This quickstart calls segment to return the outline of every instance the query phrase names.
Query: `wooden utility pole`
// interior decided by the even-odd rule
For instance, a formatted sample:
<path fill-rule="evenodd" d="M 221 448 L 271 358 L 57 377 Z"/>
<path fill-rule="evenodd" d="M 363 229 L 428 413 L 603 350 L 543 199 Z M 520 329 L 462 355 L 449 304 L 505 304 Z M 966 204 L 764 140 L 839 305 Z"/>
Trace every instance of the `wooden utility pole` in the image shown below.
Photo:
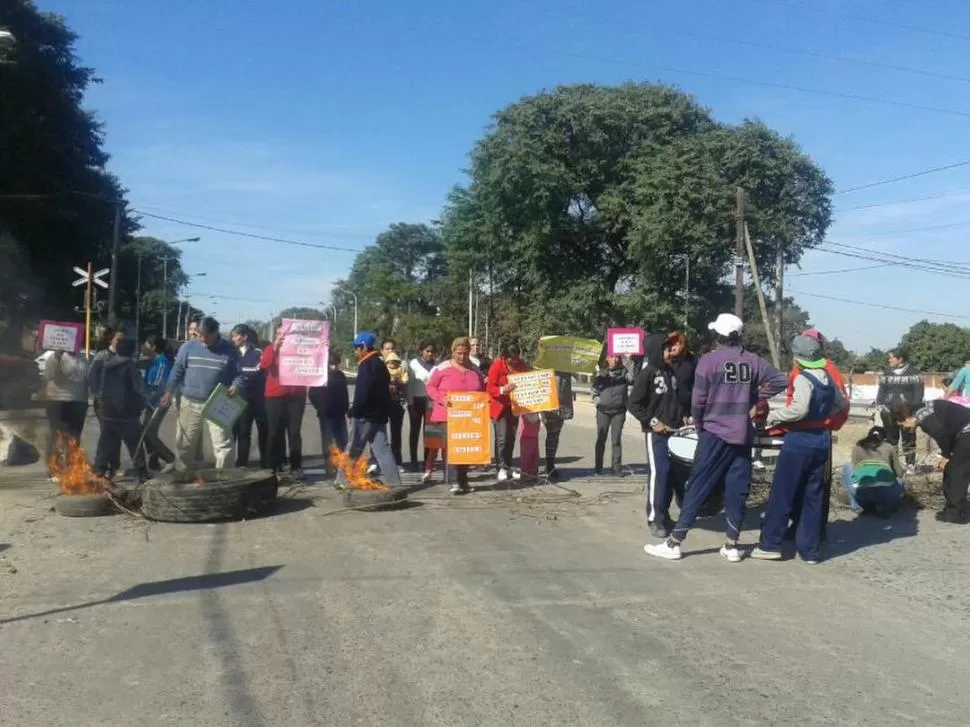
<path fill-rule="evenodd" d="M 119 263 L 118 258 L 122 235 L 123 202 L 114 202 L 114 217 L 111 254 L 111 264 L 108 297 L 108 325 L 112 327 L 116 326 L 118 321 L 116 300 L 117 296 Z"/>
<path fill-rule="evenodd" d="M 93 292 L 93 265 L 90 261 L 87 266 L 87 280 L 85 289 L 86 293 L 85 300 L 85 353 L 86 357 L 90 358 L 91 320 L 92 298 Z"/>
<path fill-rule="evenodd" d="M 737 317 L 743 319 L 744 297 L 744 268 L 745 246 L 744 216 L 745 212 L 745 193 L 743 188 L 739 187 L 736 190 L 736 239 L 735 262 L 735 299 L 734 312 Z"/>
<path fill-rule="evenodd" d="M 784 300 L 784 247 L 782 242 L 779 242 L 776 254 L 776 268 L 775 272 L 776 282 L 775 298 L 776 312 L 776 324 L 777 338 L 780 348 L 785 336 L 783 320 Z"/>
<path fill-rule="evenodd" d="M 756 293 L 768 343 L 773 365 L 777 368 L 780 366 L 779 352 L 776 343 L 776 339 L 773 333 L 773 322 L 769 316 L 760 282 L 760 278 L 751 240 L 745 222 L 743 232 L 752 278 Z"/>

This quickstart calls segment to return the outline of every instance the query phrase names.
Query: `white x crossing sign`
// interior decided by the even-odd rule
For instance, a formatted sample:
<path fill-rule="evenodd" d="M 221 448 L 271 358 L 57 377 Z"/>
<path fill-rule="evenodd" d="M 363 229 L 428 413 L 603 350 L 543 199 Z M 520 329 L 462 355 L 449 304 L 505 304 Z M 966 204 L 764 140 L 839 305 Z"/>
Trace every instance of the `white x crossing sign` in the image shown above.
<path fill-rule="evenodd" d="M 110 268 L 105 268 L 92 273 L 90 282 L 101 287 L 106 289 L 109 287 L 108 283 L 101 279 L 102 277 L 110 272 Z M 82 277 L 72 283 L 73 287 L 77 287 L 85 285 L 89 282 L 87 270 L 74 266 L 72 270 Z"/>

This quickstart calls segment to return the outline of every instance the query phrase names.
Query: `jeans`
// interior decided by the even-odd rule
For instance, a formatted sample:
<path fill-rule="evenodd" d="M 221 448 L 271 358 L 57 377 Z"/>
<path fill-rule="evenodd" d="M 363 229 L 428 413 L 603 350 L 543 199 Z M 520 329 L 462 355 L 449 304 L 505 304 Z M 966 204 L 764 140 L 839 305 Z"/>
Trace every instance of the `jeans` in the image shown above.
<path fill-rule="evenodd" d="M 611 461 L 613 472 L 618 472 L 622 466 L 622 433 L 625 422 L 626 415 L 624 411 L 613 413 L 596 409 L 596 436 L 594 454 L 594 467 L 599 472 L 603 467 L 606 442 L 609 435 L 611 443 Z"/>
<path fill-rule="evenodd" d="M 359 419 L 354 421 L 348 450 L 348 454 L 351 460 L 355 461 L 362 456 L 367 445 L 370 445 L 371 453 L 379 467 L 384 481 L 387 485 L 399 487 L 402 483 L 386 433 L 386 422 Z"/>
<path fill-rule="evenodd" d="M 419 462 L 417 457 L 418 449 L 418 444 L 422 431 L 428 406 L 428 399 L 425 397 L 415 397 L 408 408 L 409 422 L 409 451 L 411 464 L 417 468 Z M 420 461 L 422 465 L 427 460 L 427 447 L 424 447 L 424 457 Z"/>
<path fill-rule="evenodd" d="M 197 402 L 183 398 L 178 411 L 178 424 L 176 440 L 176 469 L 181 472 L 194 470 L 198 464 L 197 453 L 201 448 L 203 430 L 207 428 L 211 440 L 215 459 L 215 469 L 222 469 L 226 467 L 232 453 L 232 432 L 213 422 L 203 419 L 202 414 L 205 402 Z"/>
<path fill-rule="evenodd" d="M 252 431 L 254 423 L 257 431 L 257 442 L 259 450 L 259 467 L 265 469 L 270 467 L 268 437 L 268 422 L 264 398 L 260 397 L 247 401 L 247 406 L 237 420 L 234 430 L 237 451 L 236 458 L 236 467 L 248 467 L 252 443 Z"/>
<path fill-rule="evenodd" d="M 141 431 L 140 423 L 137 418 L 129 419 L 107 419 L 102 417 L 100 424 L 101 430 L 97 446 L 93 472 L 98 475 L 104 475 L 117 470 L 120 459 L 120 454 L 122 442 L 126 445 L 133 462 L 137 460 L 137 452 Z M 144 472 L 144 464 L 136 467 L 140 474 Z"/>
<path fill-rule="evenodd" d="M 512 414 L 511 408 L 507 408 L 502 413 L 493 423 L 497 445 L 498 457 L 497 465 L 499 469 L 511 469 L 515 445 L 515 440 L 518 427 L 518 418 Z"/>
<path fill-rule="evenodd" d="M 291 470 L 299 470 L 302 466 L 302 444 L 301 427 L 306 404 L 306 394 L 265 399 L 268 424 L 269 467 L 275 470 L 281 470 L 286 456 L 286 443 L 289 442 L 289 462 Z"/>
<path fill-rule="evenodd" d="M 857 513 L 861 513 L 866 508 L 881 505 L 894 508 L 899 505 L 904 489 L 902 484 L 897 481 L 891 484 L 864 487 L 860 488 L 858 484 L 851 481 L 853 467 L 851 463 L 845 463 L 842 470 L 842 482 L 850 508 Z"/>
<path fill-rule="evenodd" d="M 879 413 L 886 433 L 887 441 L 895 447 L 899 444 L 903 453 L 904 460 L 908 466 L 914 466 L 916 461 L 917 442 L 916 429 L 905 429 L 893 423 L 887 411 L 883 411 Z"/>

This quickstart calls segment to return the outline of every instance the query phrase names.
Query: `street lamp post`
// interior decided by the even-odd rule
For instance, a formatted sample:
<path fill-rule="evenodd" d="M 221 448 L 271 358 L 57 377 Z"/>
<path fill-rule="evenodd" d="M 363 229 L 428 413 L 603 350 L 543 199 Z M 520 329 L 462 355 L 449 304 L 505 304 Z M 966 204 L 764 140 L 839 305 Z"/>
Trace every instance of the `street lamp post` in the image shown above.
<path fill-rule="evenodd" d="M 167 295 L 168 267 L 169 255 L 163 258 L 163 286 L 162 309 L 162 315 L 163 319 L 162 324 L 163 336 L 167 336 Z M 198 237 L 187 238 L 170 242 L 169 245 L 174 245 L 187 242 L 197 242 L 202 238 Z"/>
<path fill-rule="evenodd" d="M 351 292 L 354 302 L 354 336 L 356 337 L 359 331 L 358 320 L 358 297 L 355 292 Z"/>

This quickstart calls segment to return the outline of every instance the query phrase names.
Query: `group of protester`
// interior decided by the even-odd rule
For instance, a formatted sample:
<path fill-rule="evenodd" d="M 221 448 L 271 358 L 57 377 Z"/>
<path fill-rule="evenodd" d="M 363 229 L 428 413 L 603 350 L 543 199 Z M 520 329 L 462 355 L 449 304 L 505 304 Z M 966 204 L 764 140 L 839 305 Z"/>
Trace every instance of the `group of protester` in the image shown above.
<path fill-rule="evenodd" d="M 518 417 L 512 405 L 513 375 L 530 369 L 517 344 L 505 345 L 498 359 L 489 361 L 476 338 L 455 338 L 448 356 L 439 361 L 434 345 L 426 342 L 406 365 L 390 339 L 378 348 L 375 334 L 359 333 L 351 344 L 358 364 L 353 401 L 336 351 L 331 351 L 327 386 L 308 388 L 281 384 L 278 353 L 284 337 L 280 326 L 273 341 L 261 345 L 252 329 L 240 324 L 224 339 L 214 318 L 201 319 L 172 362 L 165 339 L 151 335 L 142 346 L 143 368 L 122 331 L 110 332 L 105 346 L 88 366 L 84 359 L 55 351 L 45 366 L 53 448 L 57 433 L 80 439 L 90 390 L 101 429 L 93 470 L 109 478 L 119 469 L 122 442 L 128 447 L 137 475 L 145 478 L 150 470 L 193 470 L 201 459 L 201 432 L 208 430 L 217 468 L 229 466 L 235 444 L 235 466 L 249 466 L 255 426 L 261 466 L 302 478 L 302 426 L 307 400 L 317 412 L 324 454 L 334 447 L 357 459 L 370 449 L 372 466 L 390 486 L 401 484 L 403 421 L 409 419 L 409 464 L 429 482 L 446 447 L 448 395 L 459 392 L 487 392 L 494 435 L 496 478 L 500 482 L 539 475 L 539 431 L 545 427 L 545 475 L 557 479 L 556 459 L 562 427 L 573 415 L 572 374 L 556 372 L 560 406 L 556 411 Z M 595 471 L 602 474 L 607 440 L 611 443 L 611 472 L 623 476 L 622 433 L 628 411 L 644 431 L 649 468 L 646 501 L 648 530 L 662 542 L 645 546 L 648 554 L 667 559 L 681 558 L 680 546 L 706 501 L 721 494 L 728 524 L 722 555 L 733 563 L 742 557 L 738 544 L 751 477 L 755 429 L 783 437 L 755 559 L 780 559 L 782 540 L 792 537 L 803 560 L 817 563 L 828 517 L 832 434 L 848 417 L 849 399 L 839 370 L 824 354 L 825 337 L 812 328 L 792 340 L 793 368 L 787 376 L 741 346 L 742 320 L 724 313 L 709 325 L 717 345 L 699 359 L 689 351 L 684 333 L 646 336 L 640 360 L 608 356 L 591 384 L 596 413 Z M 873 427 L 855 448 L 841 478 L 853 510 L 892 511 L 903 493 L 904 461 L 911 470 L 915 463 L 915 430 L 922 429 L 941 448 L 945 505 L 938 518 L 947 522 L 967 522 L 970 475 L 970 408 L 949 399 L 960 391 L 951 386 L 946 397 L 925 404 L 922 377 L 899 353 L 890 353 L 874 404 L 882 425 Z M 219 384 L 248 404 L 231 432 L 205 419 L 202 409 Z M 699 439 L 688 486 L 672 477 L 670 439 L 685 427 L 693 427 Z M 159 424 L 173 404 L 178 416 L 174 453 L 158 437 Z M 445 464 L 454 495 L 469 492 L 468 467 Z M 766 401 L 787 390 L 785 405 L 770 411 Z M 675 497 L 681 502 L 676 523 L 668 512 Z M 512 460 L 519 437 L 519 463 Z M 902 463 L 896 445 L 903 445 Z"/>

